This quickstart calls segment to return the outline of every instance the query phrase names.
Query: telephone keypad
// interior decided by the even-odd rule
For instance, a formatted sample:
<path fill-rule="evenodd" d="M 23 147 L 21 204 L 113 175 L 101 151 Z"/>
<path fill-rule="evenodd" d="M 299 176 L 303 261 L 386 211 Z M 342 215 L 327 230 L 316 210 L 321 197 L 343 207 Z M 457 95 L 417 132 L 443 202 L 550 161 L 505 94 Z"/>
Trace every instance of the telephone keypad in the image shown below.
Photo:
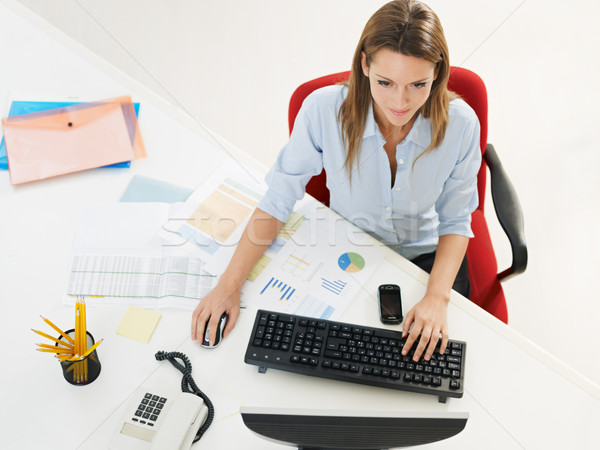
<path fill-rule="evenodd" d="M 167 400 L 166 398 L 151 394 L 152 393 L 146 393 L 138 407 L 132 420 L 144 424 L 151 426 L 155 426 L 153 422 L 157 421 L 159 415 Z M 135 417 L 141 417 L 147 420 L 140 420 Z"/>

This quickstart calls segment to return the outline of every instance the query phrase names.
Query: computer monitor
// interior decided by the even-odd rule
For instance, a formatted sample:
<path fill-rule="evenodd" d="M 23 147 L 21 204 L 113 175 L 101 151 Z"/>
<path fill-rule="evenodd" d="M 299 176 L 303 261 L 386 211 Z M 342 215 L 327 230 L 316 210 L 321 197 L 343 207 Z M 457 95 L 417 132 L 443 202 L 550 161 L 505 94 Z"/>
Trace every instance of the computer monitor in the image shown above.
<path fill-rule="evenodd" d="M 454 436 L 464 429 L 469 416 L 467 412 L 381 412 L 322 410 L 304 410 L 284 408 L 243 407 L 239 409 L 244 423 L 250 430 L 264 438 L 278 443 L 291 445 L 304 450 L 329 449 L 350 450 L 385 449 L 412 446 L 434 442 Z"/>

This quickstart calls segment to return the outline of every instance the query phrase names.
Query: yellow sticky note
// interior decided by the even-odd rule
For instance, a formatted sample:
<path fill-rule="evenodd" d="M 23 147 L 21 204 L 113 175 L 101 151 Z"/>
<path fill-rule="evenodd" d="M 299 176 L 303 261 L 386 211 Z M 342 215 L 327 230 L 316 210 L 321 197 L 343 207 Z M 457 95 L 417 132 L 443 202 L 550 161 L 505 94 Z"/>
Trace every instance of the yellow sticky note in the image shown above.
<path fill-rule="evenodd" d="M 154 311 L 144 309 L 134 306 L 129 306 L 116 332 L 119 335 L 127 337 L 146 343 L 148 343 L 161 317 L 161 314 Z"/>

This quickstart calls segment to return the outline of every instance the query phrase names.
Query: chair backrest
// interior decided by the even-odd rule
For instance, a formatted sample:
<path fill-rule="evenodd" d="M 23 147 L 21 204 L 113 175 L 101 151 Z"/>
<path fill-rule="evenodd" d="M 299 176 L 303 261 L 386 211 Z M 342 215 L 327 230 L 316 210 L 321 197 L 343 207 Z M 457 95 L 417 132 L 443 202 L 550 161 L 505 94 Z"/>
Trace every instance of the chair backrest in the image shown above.
<path fill-rule="evenodd" d="M 473 109 L 478 116 L 481 128 L 481 135 L 480 139 L 482 155 L 485 151 L 487 140 L 487 115 L 488 111 L 486 87 L 478 75 L 466 69 L 458 67 L 451 67 L 448 88 L 461 96 Z M 290 100 L 288 113 L 289 131 L 291 135 L 297 114 L 305 98 L 316 89 L 346 81 L 350 75 L 350 71 L 343 71 L 311 80 L 299 86 L 294 92 Z M 306 188 L 306 192 L 329 207 L 329 192 L 326 186 L 326 174 L 325 171 L 309 180 Z M 478 176 L 479 202 L 478 208 L 483 212 L 485 197 L 486 175 L 486 167 L 484 162 Z"/>

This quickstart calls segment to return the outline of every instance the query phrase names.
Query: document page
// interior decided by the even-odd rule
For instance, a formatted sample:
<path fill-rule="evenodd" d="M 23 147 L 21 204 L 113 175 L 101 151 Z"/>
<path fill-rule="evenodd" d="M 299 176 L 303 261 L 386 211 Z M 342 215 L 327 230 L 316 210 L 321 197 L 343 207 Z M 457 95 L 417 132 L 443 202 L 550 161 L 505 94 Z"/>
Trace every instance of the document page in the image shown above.
<path fill-rule="evenodd" d="M 205 261 L 181 252 L 176 248 L 167 246 L 156 235 L 163 225 L 181 205 L 151 202 L 124 202 L 120 203 L 92 204 L 84 206 L 74 245 L 72 265 L 67 286 L 66 302 L 72 303 L 77 295 L 85 295 L 87 304 L 131 304 L 148 307 L 174 307 L 193 309 L 213 286 L 215 277 L 205 271 Z"/>
<path fill-rule="evenodd" d="M 106 303 L 123 303 L 123 299 L 127 299 L 127 303 L 134 304 L 166 307 L 171 306 L 193 309 L 212 287 L 214 277 L 203 270 L 204 264 L 202 260 L 185 256 L 142 256 L 82 254 L 74 256 L 67 294 L 73 296 L 81 295 L 106 298 Z M 154 302 L 153 298 L 160 301 Z"/>
<path fill-rule="evenodd" d="M 244 286 L 242 298 L 245 305 L 249 306 L 325 319 L 338 319 L 355 296 L 362 290 L 363 286 L 384 259 L 385 254 L 377 241 L 312 198 L 307 197 L 299 204 L 277 238 L 258 262 Z"/>
<path fill-rule="evenodd" d="M 207 270 L 216 276 L 224 271 L 233 254 L 249 218 L 266 190 L 262 175 L 244 171 L 235 162 L 228 161 L 187 198 L 183 205 L 160 230 L 159 235 L 167 246 L 176 247 L 195 257 L 199 257 L 207 263 Z"/>

